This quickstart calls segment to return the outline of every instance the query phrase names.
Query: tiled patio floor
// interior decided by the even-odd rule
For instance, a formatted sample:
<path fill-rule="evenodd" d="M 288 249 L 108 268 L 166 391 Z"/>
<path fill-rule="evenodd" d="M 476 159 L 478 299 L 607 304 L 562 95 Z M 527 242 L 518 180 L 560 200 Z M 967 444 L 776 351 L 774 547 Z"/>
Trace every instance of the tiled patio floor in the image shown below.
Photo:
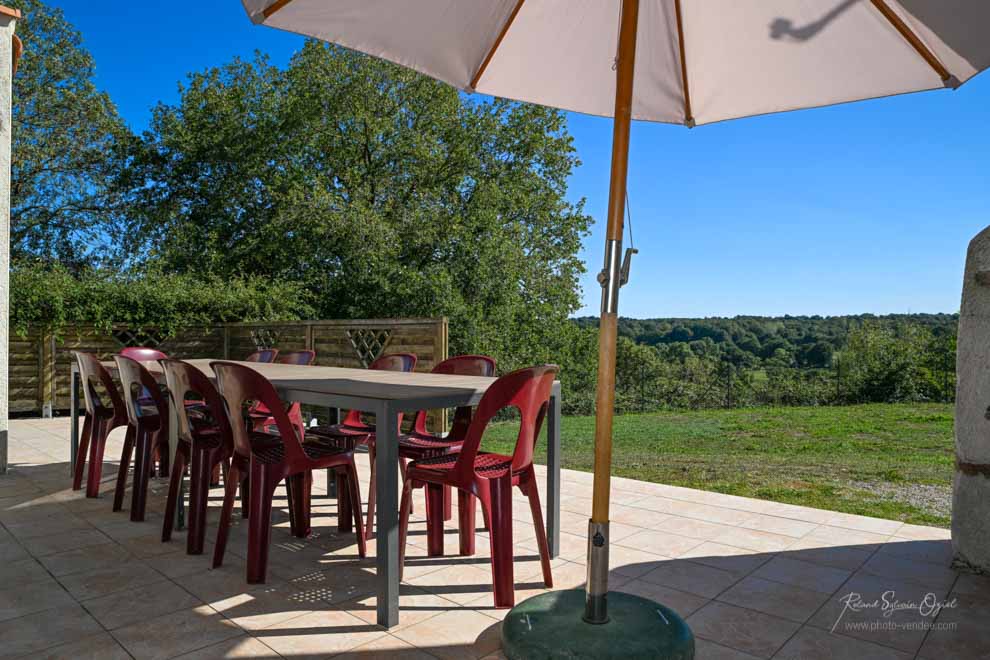
<path fill-rule="evenodd" d="M 245 526 L 233 529 L 225 567 L 210 571 L 210 556 L 186 556 L 184 533 L 176 533 L 169 544 L 159 542 L 165 481 L 155 480 L 146 523 L 131 523 L 126 514 L 110 511 L 115 463 L 107 462 L 101 499 L 88 500 L 68 489 L 68 421 L 64 420 L 13 420 L 10 433 L 10 473 L 0 480 L 0 657 L 63 658 L 376 658 L 498 658 L 501 611 L 492 608 L 486 538 L 479 534 L 477 557 L 426 558 L 423 519 L 414 520 L 401 604 L 401 626 L 387 632 L 375 625 L 374 561 L 357 559 L 353 535 L 337 535 L 334 503 L 317 495 L 314 499 L 314 536 L 304 542 L 290 536 L 285 510 L 277 512 L 267 585 L 248 586 L 244 580 Z M 801 658 L 928 659 L 990 658 L 990 578 L 958 574 L 949 568 L 951 550 L 947 531 L 624 479 L 614 479 L 611 587 L 662 601 L 685 617 L 696 634 L 699 659 Z M 583 584 L 586 521 L 591 495 L 590 474 L 564 471 L 562 556 L 552 564 L 557 589 Z M 543 590 L 527 505 L 517 498 L 517 601 Z M 926 597 L 952 603 L 935 616 L 901 608 L 887 617 L 877 608 L 846 609 L 841 597 L 855 591 L 866 604 L 883 598 L 922 603 Z M 112 434 L 106 457 L 119 457 L 122 430 Z M 208 540 L 214 535 L 219 493 L 213 493 Z M 447 550 L 456 553 L 456 530 L 449 526 Z M 358 459 L 366 478 L 367 458 Z M 319 474 L 316 493 L 325 491 Z"/>

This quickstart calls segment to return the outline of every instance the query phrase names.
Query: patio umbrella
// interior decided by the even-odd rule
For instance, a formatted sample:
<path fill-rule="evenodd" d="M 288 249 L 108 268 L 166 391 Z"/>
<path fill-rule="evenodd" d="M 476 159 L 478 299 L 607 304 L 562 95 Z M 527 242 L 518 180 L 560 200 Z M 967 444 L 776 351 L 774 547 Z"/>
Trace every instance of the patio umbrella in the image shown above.
<path fill-rule="evenodd" d="M 465 90 L 589 114 L 614 117 L 612 163 L 602 284 L 593 507 L 589 531 L 588 575 L 585 621 L 607 622 L 608 523 L 615 356 L 619 289 L 628 276 L 628 254 L 624 265 L 622 242 L 630 119 L 695 126 L 729 119 L 926 90 L 956 87 L 990 65 L 990 2 L 977 0 L 734 0 L 725 3 L 701 0 L 241 0 L 253 22 L 328 41 L 403 65 Z"/>

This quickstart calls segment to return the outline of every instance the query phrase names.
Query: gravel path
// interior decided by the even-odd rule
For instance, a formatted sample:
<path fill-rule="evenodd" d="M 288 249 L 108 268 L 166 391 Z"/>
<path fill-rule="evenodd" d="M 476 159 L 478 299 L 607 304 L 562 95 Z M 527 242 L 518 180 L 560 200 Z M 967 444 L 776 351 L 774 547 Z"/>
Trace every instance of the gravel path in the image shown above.
<path fill-rule="evenodd" d="M 943 486 L 923 484 L 900 484 L 888 482 L 866 482 L 854 481 L 849 484 L 858 489 L 866 490 L 881 498 L 893 500 L 912 505 L 929 513 L 944 516 L 950 516 L 952 505 L 952 486 Z"/>

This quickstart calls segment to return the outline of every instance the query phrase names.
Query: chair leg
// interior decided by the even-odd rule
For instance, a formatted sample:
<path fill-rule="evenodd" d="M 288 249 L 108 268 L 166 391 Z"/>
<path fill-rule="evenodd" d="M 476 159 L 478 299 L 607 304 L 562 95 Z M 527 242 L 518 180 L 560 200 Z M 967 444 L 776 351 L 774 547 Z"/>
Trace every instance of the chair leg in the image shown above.
<path fill-rule="evenodd" d="M 170 441 L 167 426 L 167 422 L 162 422 L 162 426 L 158 432 L 158 439 L 157 441 L 159 466 L 158 477 L 167 477 L 170 473 Z"/>
<path fill-rule="evenodd" d="M 233 506 L 236 492 L 241 476 L 236 462 L 232 462 L 228 472 L 229 478 L 225 483 L 225 493 L 219 522 L 212 566 L 216 568 L 222 565 L 226 544 L 228 538 Z"/>
<path fill-rule="evenodd" d="M 312 472 L 308 470 L 291 476 L 287 480 L 287 484 L 290 495 L 289 507 L 290 511 L 290 525 L 293 535 L 299 538 L 306 538 L 311 531 L 310 522 L 310 501 L 312 486 Z"/>
<path fill-rule="evenodd" d="M 409 519 L 411 511 L 412 499 L 412 492 L 414 483 L 410 480 L 405 480 L 403 486 L 400 508 L 399 531 L 399 579 L 402 580 L 404 567 L 404 561 L 408 531 Z"/>
<path fill-rule="evenodd" d="M 371 539 L 374 529 L 374 521 L 376 501 L 377 482 L 376 475 L 376 449 L 374 443 L 369 443 L 368 448 L 370 463 L 370 476 L 368 498 L 367 520 L 364 531 L 366 539 Z"/>
<path fill-rule="evenodd" d="M 361 525 L 361 510 L 360 487 L 355 464 L 353 460 L 346 466 L 346 482 L 348 490 L 348 499 L 350 503 L 350 511 L 353 516 L 354 528 L 356 530 L 359 554 L 362 559 L 366 556 L 366 542 Z"/>
<path fill-rule="evenodd" d="M 106 438 L 109 433 L 109 420 L 95 420 L 92 428 L 89 451 L 89 460 L 86 491 L 86 498 L 98 498 L 99 490 L 101 480 Z"/>
<path fill-rule="evenodd" d="M 338 533 L 349 533 L 353 531 L 355 522 L 357 520 L 357 528 L 363 530 L 362 510 L 360 500 L 355 504 L 349 495 L 351 478 L 348 471 L 335 470 L 332 477 L 336 486 L 336 492 L 338 516 Z"/>
<path fill-rule="evenodd" d="M 241 513 L 242 519 L 247 519 L 249 514 L 250 492 L 250 475 L 245 471 L 241 476 L 239 485 L 240 487 Z"/>
<path fill-rule="evenodd" d="M 155 434 L 138 428 L 135 443 L 135 461 L 130 519 L 135 522 L 145 521 L 145 512 L 148 486 L 150 477 L 150 468 L 152 461 Z"/>
<path fill-rule="evenodd" d="M 226 472 L 222 468 L 223 464 L 221 463 L 216 464 L 211 472 L 210 487 L 216 487 L 220 485 L 221 471 Z"/>
<path fill-rule="evenodd" d="M 452 519 L 452 490 L 450 486 L 444 486 L 443 491 L 443 521 L 449 521 Z"/>
<path fill-rule="evenodd" d="M 250 477 L 251 483 L 249 513 L 249 532 L 247 566 L 247 583 L 252 584 L 264 583 L 266 579 L 271 527 L 272 498 L 280 480 L 264 465 L 252 460 Z"/>
<path fill-rule="evenodd" d="M 443 486 L 439 484 L 426 483 L 426 499 L 427 503 L 426 510 L 428 557 L 443 556 L 444 550 L 443 490 Z"/>
<path fill-rule="evenodd" d="M 121 458 L 118 469 L 117 481 L 114 495 L 113 510 L 115 512 L 122 510 L 124 496 L 125 494 L 127 477 L 135 442 L 135 430 L 132 426 L 128 425 L 126 431 Z"/>
<path fill-rule="evenodd" d="M 460 555 L 465 556 L 472 556 L 476 553 L 475 542 L 475 531 L 476 499 L 471 493 L 462 490 L 458 490 L 458 504 Z"/>
<path fill-rule="evenodd" d="M 512 607 L 514 603 L 514 583 L 512 529 L 512 496 L 511 475 L 488 481 L 489 490 L 491 559 L 493 574 L 494 600 L 496 608 Z"/>
<path fill-rule="evenodd" d="M 75 462 L 72 486 L 72 490 L 80 490 L 82 487 L 82 481 L 84 473 L 87 453 L 92 433 L 93 426 L 93 418 L 88 412 L 85 416 L 78 447 Z"/>
<path fill-rule="evenodd" d="M 214 471 L 214 465 L 219 455 L 219 450 L 197 450 L 195 445 L 192 450 L 190 476 L 187 545 L 187 555 L 198 555 L 203 553 L 205 538 L 206 519 L 208 510 L 208 502 L 210 486 L 209 482 Z M 215 468 L 226 463 L 221 460 L 215 464 Z M 228 480 L 224 480 L 225 487 Z"/>
<path fill-rule="evenodd" d="M 401 456 L 399 458 L 399 467 L 401 477 L 403 484 L 406 478 L 406 470 L 408 461 L 409 460 Z M 410 513 L 414 513 L 414 506 L 412 502 L 410 504 Z"/>
<path fill-rule="evenodd" d="M 162 542 L 166 542 L 170 541 L 172 532 L 174 527 L 175 517 L 181 482 L 185 469 L 188 458 L 186 449 L 180 446 L 176 452 L 175 463 L 171 472 L 166 502 L 162 532 Z"/>
<path fill-rule="evenodd" d="M 535 528 L 545 586 L 552 589 L 553 584 L 547 538 L 538 490 L 534 473 L 531 473 L 520 482 L 521 491 L 528 497 Z"/>

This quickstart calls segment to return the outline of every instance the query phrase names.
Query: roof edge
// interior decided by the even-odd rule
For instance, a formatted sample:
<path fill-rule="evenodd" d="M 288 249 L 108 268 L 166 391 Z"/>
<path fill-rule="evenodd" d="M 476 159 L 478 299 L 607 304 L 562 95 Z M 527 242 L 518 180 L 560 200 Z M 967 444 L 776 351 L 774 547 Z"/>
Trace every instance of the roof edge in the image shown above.
<path fill-rule="evenodd" d="M 17 19 L 20 19 L 22 15 L 20 10 L 0 5 L 0 15 L 6 16 Z"/>

